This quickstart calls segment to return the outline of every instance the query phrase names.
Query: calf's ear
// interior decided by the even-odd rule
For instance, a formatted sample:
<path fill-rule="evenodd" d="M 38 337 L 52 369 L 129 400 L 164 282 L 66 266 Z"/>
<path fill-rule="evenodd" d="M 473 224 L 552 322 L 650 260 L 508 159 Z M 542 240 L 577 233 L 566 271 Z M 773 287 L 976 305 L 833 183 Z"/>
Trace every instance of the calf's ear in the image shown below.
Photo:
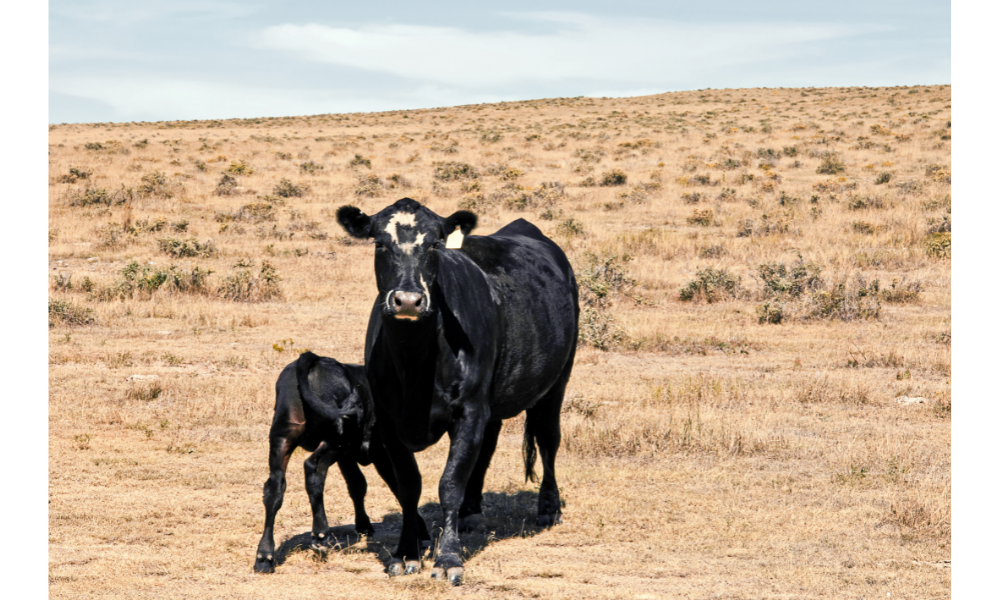
<path fill-rule="evenodd" d="M 469 211 L 459 210 L 451 215 L 444 221 L 443 232 L 446 237 L 450 235 L 457 228 L 461 230 L 462 235 L 468 235 L 477 225 L 478 220 L 477 215 Z"/>
<path fill-rule="evenodd" d="M 353 237 L 361 239 L 366 239 L 371 237 L 370 226 L 371 228 L 371 218 L 363 213 L 359 208 L 349 205 L 341 206 L 337 211 L 336 218 L 339 224 L 345 229 L 347 233 Z"/>

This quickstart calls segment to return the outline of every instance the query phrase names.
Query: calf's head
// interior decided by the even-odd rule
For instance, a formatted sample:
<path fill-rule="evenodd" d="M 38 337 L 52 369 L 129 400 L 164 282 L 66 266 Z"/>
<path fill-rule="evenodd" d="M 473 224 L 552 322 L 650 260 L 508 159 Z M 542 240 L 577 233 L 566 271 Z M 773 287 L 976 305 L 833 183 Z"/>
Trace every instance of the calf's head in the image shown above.
<path fill-rule="evenodd" d="M 375 274 L 384 316 L 402 320 L 419 320 L 432 312 L 431 291 L 437 277 L 440 253 L 446 251 L 446 240 L 469 234 L 476 227 L 477 215 L 467 211 L 458 211 L 445 219 L 412 199 L 403 198 L 374 215 L 368 216 L 355 206 L 341 206 L 337 212 L 337 221 L 354 238 L 373 240 L 375 248 Z"/>

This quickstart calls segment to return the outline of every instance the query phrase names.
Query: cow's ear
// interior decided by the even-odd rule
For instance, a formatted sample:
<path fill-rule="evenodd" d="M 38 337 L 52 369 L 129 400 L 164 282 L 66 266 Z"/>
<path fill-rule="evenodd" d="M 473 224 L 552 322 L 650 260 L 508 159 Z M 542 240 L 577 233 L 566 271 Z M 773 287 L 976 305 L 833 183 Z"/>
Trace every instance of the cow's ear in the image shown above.
<path fill-rule="evenodd" d="M 341 206 L 337 211 L 336 218 L 339 224 L 353 237 L 361 239 L 366 239 L 371 237 L 370 226 L 371 228 L 371 218 L 363 213 L 359 208 L 349 205 Z"/>
<path fill-rule="evenodd" d="M 446 238 L 446 249 L 460 249 L 463 244 L 464 236 L 469 234 L 476 226 L 477 222 L 477 216 L 471 212 L 462 210 L 454 213 L 445 220 L 443 228 L 443 232 Z"/>
<path fill-rule="evenodd" d="M 460 229 L 463 235 L 468 235 L 477 225 L 478 220 L 477 215 L 469 211 L 460 210 L 447 217 L 444 223 L 443 232 L 446 237 L 450 235 L 456 228 Z"/>

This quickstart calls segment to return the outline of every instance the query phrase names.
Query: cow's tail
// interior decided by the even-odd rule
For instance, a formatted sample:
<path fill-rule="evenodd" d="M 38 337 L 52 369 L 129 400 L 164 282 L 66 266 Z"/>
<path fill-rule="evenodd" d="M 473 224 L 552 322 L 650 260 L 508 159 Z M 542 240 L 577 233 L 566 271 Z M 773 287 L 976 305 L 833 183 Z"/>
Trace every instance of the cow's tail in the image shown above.
<path fill-rule="evenodd" d="M 523 439 L 522 450 L 525 468 L 525 483 L 529 481 L 533 482 L 537 481 L 537 477 L 535 473 L 534 468 L 537 456 L 537 449 L 535 439 L 533 420 L 530 415 L 526 415 L 524 437 Z"/>
<path fill-rule="evenodd" d="M 339 433 L 343 434 L 343 426 L 342 419 L 346 413 L 335 407 L 323 402 L 314 392 L 308 382 L 308 374 L 321 358 L 310 351 L 305 351 L 297 359 L 296 372 L 299 394 L 305 404 L 316 413 L 323 417 L 332 421 L 336 424 Z"/>

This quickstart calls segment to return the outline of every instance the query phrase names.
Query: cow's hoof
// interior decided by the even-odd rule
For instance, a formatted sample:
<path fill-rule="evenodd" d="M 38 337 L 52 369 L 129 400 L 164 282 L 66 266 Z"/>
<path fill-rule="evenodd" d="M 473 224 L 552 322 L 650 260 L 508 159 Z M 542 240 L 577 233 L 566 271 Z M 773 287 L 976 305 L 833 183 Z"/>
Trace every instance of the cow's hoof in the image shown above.
<path fill-rule="evenodd" d="M 421 572 L 421 563 L 417 560 L 409 560 L 405 561 L 394 557 L 390 562 L 387 572 L 391 577 L 415 574 Z"/>
<path fill-rule="evenodd" d="M 478 528 L 480 524 L 484 521 L 484 517 L 482 513 L 473 513 L 459 519 L 458 528 L 459 532 L 465 532 L 472 531 Z"/>
<path fill-rule="evenodd" d="M 374 537 L 375 533 L 373 526 L 369 523 L 367 526 L 363 525 L 360 526 L 356 525 L 355 528 L 357 535 L 363 535 L 369 537 Z"/>
<path fill-rule="evenodd" d="M 310 548 L 318 557 L 325 559 L 331 549 L 332 543 L 332 537 L 325 533 L 319 533 L 314 535 L 313 533 Z"/>
<path fill-rule="evenodd" d="M 273 554 L 263 555 L 258 553 L 257 559 L 254 565 L 254 571 L 257 573 L 273 573 L 274 569 Z"/>
<path fill-rule="evenodd" d="M 404 571 L 404 563 L 402 560 L 393 558 L 391 560 L 387 570 L 389 576 L 392 577 L 399 576 L 403 575 Z"/>
<path fill-rule="evenodd" d="M 537 526 L 547 528 L 562 523 L 561 513 L 556 513 L 554 514 L 540 514 L 537 518 Z"/>
<path fill-rule="evenodd" d="M 432 570 L 431 577 L 438 581 L 443 581 L 447 580 L 452 586 L 459 586 L 463 584 L 464 571 L 464 567 L 458 566 L 460 567 L 449 567 L 451 568 L 436 567 Z"/>

